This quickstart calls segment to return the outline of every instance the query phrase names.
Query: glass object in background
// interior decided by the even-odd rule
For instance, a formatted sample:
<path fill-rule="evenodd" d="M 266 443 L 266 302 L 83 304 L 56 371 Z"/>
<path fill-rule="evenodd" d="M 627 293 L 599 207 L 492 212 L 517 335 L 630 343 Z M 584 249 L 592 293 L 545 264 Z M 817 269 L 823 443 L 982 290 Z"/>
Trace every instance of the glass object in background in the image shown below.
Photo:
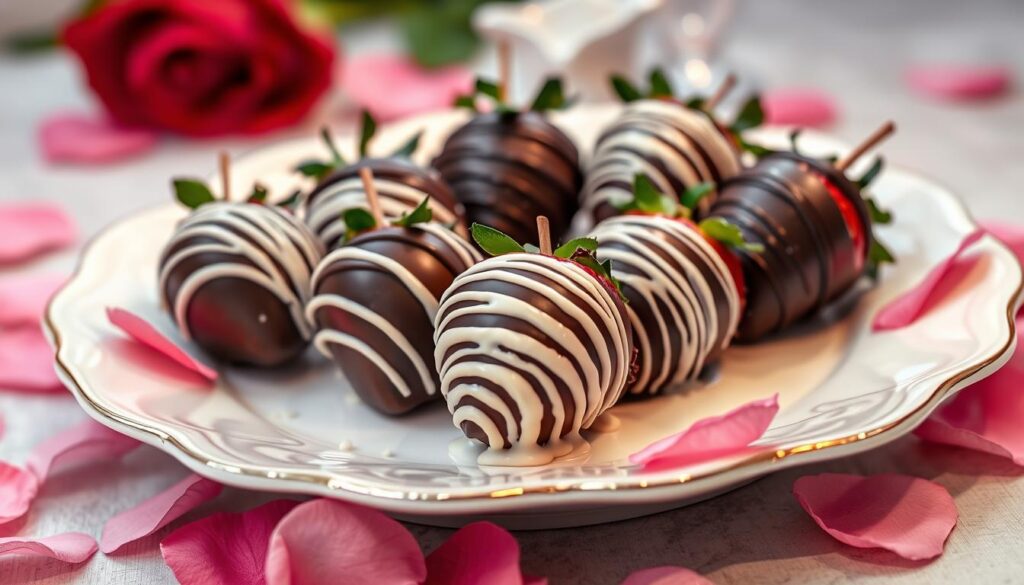
<path fill-rule="evenodd" d="M 664 0 L 658 20 L 661 47 L 669 57 L 660 61 L 675 83 L 678 91 L 684 94 L 693 93 L 706 93 L 716 87 L 730 71 L 716 60 L 726 31 L 734 16 L 735 4 L 733 0 Z"/>

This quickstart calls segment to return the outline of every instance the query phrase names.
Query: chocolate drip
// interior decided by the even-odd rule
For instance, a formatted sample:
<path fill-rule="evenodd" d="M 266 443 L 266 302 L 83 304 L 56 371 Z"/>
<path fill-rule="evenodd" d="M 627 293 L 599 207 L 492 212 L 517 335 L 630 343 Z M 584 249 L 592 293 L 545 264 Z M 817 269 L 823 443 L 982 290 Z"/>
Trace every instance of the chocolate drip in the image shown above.
<path fill-rule="evenodd" d="M 871 239 L 871 225 L 867 209 L 856 186 L 826 162 L 790 153 L 779 153 L 763 158 L 757 165 L 725 183 L 711 211 L 712 215 L 721 217 L 739 226 L 748 241 L 763 244 L 766 250 L 759 255 L 740 252 L 748 293 L 746 310 L 740 326 L 739 339 L 753 341 L 779 331 L 799 319 L 818 311 L 826 304 L 850 288 L 862 274 Z M 865 237 L 864 249 L 860 251 L 832 192 L 848 201 L 855 211 Z"/>
<path fill-rule="evenodd" d="M 318 330 L 313 342 L 321 352 L 333 358 L 363 401 L 383 413 L 395 415 L 405 413 L 427 402 L 440 398 L 438 377 L 433 362 L 433 323 L 439 299 L 456 277 L 480 259 L 479 254 L 466 240 L 437 224 L 419 224 L 409 228 L 392 227 L 379 229 L 357 236 L 347 245 L 327 255 L 313 277 L 313 298 L 307 306 L 307 316 Z"/>
<path fill-rule="evenodd" d="M 465 205 L 467 221 L 485 224 L 500 230 L 520 241 L 530 241 L 535 235 L 534 221 L 537 215 L 548 216 L 554 237 L 564 234 L 577 208 L 577 197 L 583 180 L 577 149 L 569 138 L 539 114 L 534 112 L 509 113 L 496 112 L 477 116 L 452 134 L 434 163 L 451 186 L 460 202 Z"/>

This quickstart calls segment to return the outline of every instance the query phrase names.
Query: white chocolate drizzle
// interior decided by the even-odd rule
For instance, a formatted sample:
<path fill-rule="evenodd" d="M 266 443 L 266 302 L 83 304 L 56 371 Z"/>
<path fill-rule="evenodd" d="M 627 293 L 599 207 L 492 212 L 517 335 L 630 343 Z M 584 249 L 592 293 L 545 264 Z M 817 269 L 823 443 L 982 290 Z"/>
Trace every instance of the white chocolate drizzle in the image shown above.
<path fill-rule="evenodd" d="M 587 428 L 622 395 L 629 373 L 631 350 L 623 312 L 602 283 L 574 263 L 536 254 L 510 254 L 485 260 L 459 276 L 443 297 L 435 325 L 435 360 L 440 375 L 441 387 L 456 427 L 469 420 L 486 435 L 489 449 L 480 456 L 481 463 L 508 465 L 539 465 L 569 451 L 580 430 Z M 536 334 L 528 335 L 506 327 L 457 326 L 456 319 L 481 315 L 496 316 L 511 323 L 523 320 Z M 582 335 L 529 301 L 534 297 L 547 299 L 571 320 Z M 500 282 L 520 292 L 514 296 L 490 291 L 472 290 L 472 284 Z M 558 387 L 558 382 L 570 392 L 574 415 L 567 433 L 562 433 L 568 410 Z M 498 414 L 506 432 L 484 410 L 464 401 L 473 398 Z M 554 423 L 547 434 L 541 434 L 546 402 Z M 504 398 L 485 385 L 469 382 L 470 378 L 481 378 L 508 395 Z M 554 282 L 569 292 L 566 296 L 552 288 Z"/>
<path fill-rule="evenodd" d="M 612 274 L 619 279 L 630 302 L 627 308 L 639 354 L 639 373 L 630 388 L 633 393 L 656 393 L 664 387 L 696 378 L 704 367 L 707 356 L 717 349 L 724 349 L 734 335 L 741 315 L 739 292 L 728 267 L 716 251 L 693 226 L 677 220 L 655 216 L 627 215 L 610 218 L 600 223 L 591 234 L 600 242 L 598 253 L 602 258 L 612 260 Z M 725 298 L 717 299 L 697 263 L 701 263 L 714 275 L 720 290 L 726 291 Z M 655 317 L 656 329 L 649 330 L 636 313 L 639 302 Z M 729 320 L 720 324 L 716 307 L 719 302 L 727 303 Z M 670 340 L 674 335 L 681 339 L 680 353 L 673 354 Z M 653 363 L 654 345 L 662 349 L 660 363 Z M 723 339 L 722 347 L 714 347 L 718 339 Z"/>
<path fill-rule="evenodd" d="M 159 277 L 159 289 L 166 296 L 168 280 L 179 264 L 199 254 L 214 254 L 225 255 L 238 259 L 210 264 L 188 274 L 177 288 L 170 308 L 183 335 L 189 339 L 192 335 L 187 318 L 189 305 L 195 294 L 205 285 L 217 279 L 233 278 L 246 280 L 272 293 L 286 305 L 299 332 L 307 341 L 312 333 L 302 313 L 309 296 L 311 275 L 323 253 L 322 245 L 304 225 L 286 211 L 277 207 L 243 203 L 215 202 L 201 206 L 180 224 L 165 249 L 169 251 L 179 243 L 192 239 L 200 240 L 179 248 L 162 262 Z"/>

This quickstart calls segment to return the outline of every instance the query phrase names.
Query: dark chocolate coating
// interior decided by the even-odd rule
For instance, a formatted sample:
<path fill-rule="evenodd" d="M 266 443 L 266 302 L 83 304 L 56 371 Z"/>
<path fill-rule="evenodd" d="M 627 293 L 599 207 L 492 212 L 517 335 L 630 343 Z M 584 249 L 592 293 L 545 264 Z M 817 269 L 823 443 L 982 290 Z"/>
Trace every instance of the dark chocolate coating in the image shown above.
<path fill-rule="evenodd" d="M 275 366 L 292 359 L 306 348 L 310 331 L 302 314 L 302 307 L 309 295 L 308 280 L 322 253 L 319 243 L 303 224 L 278 208 L 246 203 L 212 203 L 200 207 L 179 226 L 160 258 L 162 300 L 174 316 L 181 307 L 184 315 L 183 333 L 219 360 L 257 366 Z M 183 292 L 187 283 L 195 290 L 189 297 Z"/>
<path fill-rule="evenodd" d="M 464 211 L 448 184 L 435 168 L 418 166 L 405 159 L 393 157 L 389 158 L 367 158 L 332 172 L 310 192 L 304 203 L 306 223 L 321 239 L 328 250 L 334 249 L 340 244 L 345 228 L 341 213 L 346 209 L 356 207 L 368 208 L 359 174 L 360 168 L 369 167 L 373 172 L 380 202 L 385 219 L 393 219 L 414 208 L 428 195 L 437 222 L 450 223 L 452 219 L 462 230 Z M 395 183 L 406 186 L 413 194 L 400 192 L 388 183 Z"/>
<path fill-rule="evenodd" d="M 538 425 L 536 444 L 543 445 L 581 430 L 574 418 L 581 417 L 585 429 L 587 412 L 595 417 L 620 398 L 629 377 L 633 358 L 632 334 L 624 305 L 615 291 L 575 264 L 533 254 L 512 254 L 484 261 L 455 281 L 443 299 L 435 324 L 437 345 L 435 357 L 450 410 L 458 417 L 460 412 L 479 411 L 484 417 L 470 415 L 458 423 L 465 435 L 499 450 L 526 441 L 524 428 Z M 588 388 L 578 382 L 595 366 L 605 386 Z M 511 414 L 514 429 L 491 404 L 497 402 Z M 553 403 L 542 380 L 547 380 L 557 394 L 557 405 Z M 501 441 L 493 441 L 484 426 L 496 428 Z M 545 331 L 566 331 L 572 343 Z M 536 396 L 541 410 L 535 410 L 525 392 Z M 556 428 L 555 408 L 565 415 Z M 595 310 L 591 303 L 611 309 L 606 313 Z M 573 392 L 588 396 L 579 404 Z M 596 391 L 601 402 L 594 401 L 592 393 Z M 562 302 L 568 303 L 574 310 L 563 308 Z M 506 306 L 505 298 L 517 300 Z"/>
<path fill-rule="evenodd" d="M 380 412 L 392 415 L 405 413 L 427 402 L 442 399 L 433 359 L 433 312 L 427 310 L 408 282 L 410 277 L 427 289 L 436 311 L 436 302 L 456 277 L 480 259 L 474 248 L 459 236 L 436 224 L 406 228 L 392 227 L 375 230 L 358 236 L 347 245 L 329 254 L 323 261 L 314 279 L 314 296 L 309 313 L 318 330 L 315 343 L 320 350 L 327 349 L 363 401 Z M 385 331 L 360 314 L 330 300 L 331 294 L 362 307 L 371 314 L 393 326 L 397 333 Z M 324 332 L 335 332 L 352 337 L 370 348 L 369 352 L 331 341 Z M 365 259 L 360 254 L 389 259 L 401 265 L 408 273 L 398 273 L 387 262 L 377 263 Z M 388 367 L 402 379 L 398 385 L 387 375 Z M 403 337 L 407 345 L 398 342 L 397 337 Z M 400 385 L 408 390 L 408 395 L 403 395 Z M 425 383 L 423 373 L 430 377 Z"/>
<path fill-rule="evenodd" d="M 478 222 L 502 231 L 519 241 L 533 241 L 536 237 L 535 218 L 539 215 L 546 215 L 550 222 L 552 234 L 556 239 L 565 233 L 577 208 L 577 199 L 583 178 L 577 149 L 570 139 L 542 115 L 536 112 L 506 113 L 494 112 L 477 116 L 452 134 L 434 163 L 451 186 L 460 202 L 465 206 L 467 223 Z"/>
<path fill-rule="evenodd" d="M 740 251 L 747 291 L 746 311 L 740 327 L 739 338 L 744 341 L 754 341 L 779 331 L 803 317 L 817 312 L 826 304 L 847 290 L 862 276 L 872 236 L 868 211 L 857 187 L 828 163 L 791 153 L 778 153 L 763 158 L 757 165 L 725 183 L 710 213 L 738 225 L 748 241 L 764 244 L 765 253 L 753 254 Z M 826 179 L 855 207 L 866 241 L 863 254 L 860 258 L 854 240 L 835 201 L 830 194 Z"/>

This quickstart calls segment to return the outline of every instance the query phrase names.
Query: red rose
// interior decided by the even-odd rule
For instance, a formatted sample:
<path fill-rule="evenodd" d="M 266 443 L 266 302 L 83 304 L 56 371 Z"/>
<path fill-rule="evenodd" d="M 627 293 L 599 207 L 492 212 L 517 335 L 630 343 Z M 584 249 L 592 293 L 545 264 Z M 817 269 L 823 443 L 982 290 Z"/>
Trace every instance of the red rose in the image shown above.
<path fill-rule="evenodd" d="M 92 14 L 67 26 L 63 35 L 65 43 L 82 60 L 89 83 L 113 118 L 124 125 L 160 128 L 196 136 L 204 136 L 235 132 L 255 133 L 288 125 L 300 121 L 330 85 L 334 50 L 329 41 L 305 31 L 296 23 L 289 0 L 113 0 Z"/>

